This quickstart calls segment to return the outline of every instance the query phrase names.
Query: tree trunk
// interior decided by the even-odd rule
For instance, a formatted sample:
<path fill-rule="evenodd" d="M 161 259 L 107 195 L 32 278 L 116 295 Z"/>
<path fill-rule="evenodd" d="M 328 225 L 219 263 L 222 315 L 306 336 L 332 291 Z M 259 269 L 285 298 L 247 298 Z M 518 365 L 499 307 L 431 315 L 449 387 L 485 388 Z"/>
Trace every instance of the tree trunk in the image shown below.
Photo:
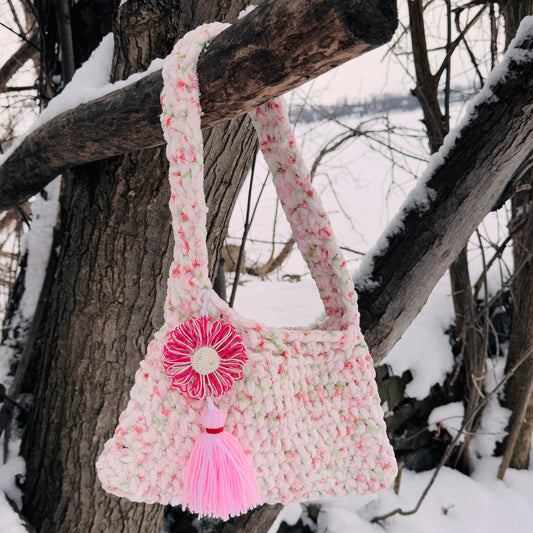
<path fill-rule="evenodd" d="M 513 238 L 513 252 L 515 275 L 512 286 L 513 304 L 514 305 L 511 334 L 506 370 L 512 367 L 523 355 L 526 350 L 533 345 L 533 260 L 531 256 L 533 249 L 533 169 L 530 169 L 517 185 L 515 194 L 512 200 L 512 208 L 513 220 L 518 221 L 519 218 L 525 218 L 524 222 L 516 232 Z M 512 412 L 509 423 L 510 428 L 516 427 L 515 420 L 523 410 L 526 401 L 524 418 L 522 423 L 518 425 L 520 429 L 514 445 L 514 452 L 511 457 L 510 466 L 514 468 L 525 469 L 529 468 L 529 459 L 533 430 L 533 396 L 527 393 L 533 370 L 533 357 L 529 357 L 509 380 L 505 389 L 505 404 Z M 505 21 L 506 46 L 513 39 L 521 21 L 525 16 L 533 14 L 533 0 L 515 0 L 500 3 Z"/>
<path fill-rule="evenodd" d="M 34 409 L 23 442 L 23 454 L 28 462 L 23 512 L 38 531 L 69 532 L 158 532 L 163 516 L 163 506 L 133 503 L 104 493 L 96 476 L 94 462 L 113 430 L 120 412 L 125 406 L 138 364 L 154 331 L 160 327 L 171 253 L 170 218 L 167 205 L 169 194 L 166 176 L 169 169 L 161 147 L 86 166 L 77 170 L 72 192 L 71 211 L 52 289 L 51 303 L 42 326 Z M 165 57 L 178 36 L 208 20 L 233 20 L 249 1 L 242 0 L 203 2 L 195 0 L 180 3 L 130 0 L 120 8 L 115 25 L 114 78 L 120 79 L 137 70 L 144 70 L 154 57 Z M 249 165 L 255 144 L 247 119 L 241 118 L 205 131 L 206 187 L 210 256 L 216 260 L 236 197 Z"/>
<path fill-rule="evenodd" d="M 533 345 L 533 261 L 532 257 L 533 243 L 533 171 L 529 171 L 519 186 L 524 192 L 517 193 L 513 199 L 512 206 L 514 216 L 523 209 L 522 216 L 527 217 L 526 222 L 516 233 L 513 240 L 513 249 L 514 265 L 517 270 L 512 285 L 513 307 L 512 325 L 506 371 L 514 365 L 523 355 L 526 350 Z M 511 468 L 527 469 L 529 465 L 529 459 L 531 447 L 533 430 L 533 396 L 528 391 L 533 372 L 533 357 L 529 357 L 509 380 L 505 389 L 505 404 L 512 412 L 509 422 L 509 427 L 513 428 L 515 419 L 519 414 L 525 401 L 527 406 L 525 412 L 514 447 L 510 463 Z"/>

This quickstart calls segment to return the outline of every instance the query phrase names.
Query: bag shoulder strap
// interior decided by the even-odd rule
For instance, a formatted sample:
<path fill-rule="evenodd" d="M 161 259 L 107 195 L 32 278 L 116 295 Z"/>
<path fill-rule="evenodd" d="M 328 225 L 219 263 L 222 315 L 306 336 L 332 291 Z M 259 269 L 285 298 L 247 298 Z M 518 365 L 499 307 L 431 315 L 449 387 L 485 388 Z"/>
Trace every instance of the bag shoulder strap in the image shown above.
<path fill-rule="evenodd" d="M 170 320 L 179 307 L 179 315 L 197 313 L 200 290 L 211 288 L 208 272 L 208 261 L 206 241 L 206 207 L 203 186 L 203 144 L 201 128 L 201 113 L 196 65 L 200 53 L 208 41 L 226 28 L 228 24 L 214 23 L 201 26 L 180 40 L 165 61 L 163 71 L 164 87 L 161 100 L 163 108 L 161 120 L 166 141 L 171 191 L 170 206 L 175 241 L 173 262 L 170 271 L 165 319 Z M 358 323 L 357 297 L 343 255 L 333 234 L 330 222 L 296 145 L 293 131 L 290 125 L 285 102 L 279 97 L 249 112 L 257 132 L 262 152 L 272 174 L 277 193 L 299 248 L 317 285 L 331 327 L 342 329 Z"/>

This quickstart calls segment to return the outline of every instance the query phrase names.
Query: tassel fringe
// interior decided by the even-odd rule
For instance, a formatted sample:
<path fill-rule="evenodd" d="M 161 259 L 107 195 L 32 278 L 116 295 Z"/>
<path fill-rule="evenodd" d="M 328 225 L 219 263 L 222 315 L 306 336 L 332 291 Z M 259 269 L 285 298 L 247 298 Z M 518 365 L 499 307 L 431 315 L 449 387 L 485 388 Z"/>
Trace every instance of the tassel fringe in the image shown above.
<path fill-rule="evenodd" d="M 201 516 L 209 516 L 218 517 L 226 520 L 231 516 L 236 516 L 244 513 L 261 503 L 261 498 L 253 470 L 238 441 L 229 433 L 223 430 L 226 415 L 214 407 L 212 401 L 208 400 L 209 404 L 208 408 L 203 415 L 203 423 L 207 431 L 197 439 L 191 455 L 186 476 L 184 491 L 184 502 L 190 510 L 197 513 Z"/>

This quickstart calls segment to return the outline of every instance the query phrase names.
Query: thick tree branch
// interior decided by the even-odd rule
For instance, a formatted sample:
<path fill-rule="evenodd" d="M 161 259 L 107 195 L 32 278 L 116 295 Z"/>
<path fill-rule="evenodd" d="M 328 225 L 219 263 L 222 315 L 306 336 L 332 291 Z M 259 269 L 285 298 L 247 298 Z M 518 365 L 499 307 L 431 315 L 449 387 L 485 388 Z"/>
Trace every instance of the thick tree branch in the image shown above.
<path fill-rule="evenodd" d="M 429 191 L 426 204 L 407 203 L 401 211 L 400 217 L 386 233 L 387 237 L 366 264 L 357 280 L 363 327 L 368 344 L 372 347 L 375 362 L 381 361 L 398 340 L 421 309 L 435 285 L 465 245 L 475 229 L 493 207 L 508 183 L 519 178 L 533 163 L 533 31 L 506 54 L 507 72 L 498 71 L 498 79 L 481 93 L 469 121 L 461 129 L 454 142 L 447 141 L 434 166 L 416 192 L 424 196 L 424 187 Z M 525 58 L 519 63 L 507 59 L 521 55 Z"/>
<path fill-rule="evenodd" d="M 396 1 L 391 0 L 296 0 L 274 0 L 264 3 L 213 40 L 198 62 L 198 74 L 202 91 L 203 125 L 208 126 L 244 113 L 252 108 L 390 40 L 397 25 Z M 163 144 L 163 138 L 159 121 L 160 107 L 159 97 L 162 87 L 160 70 L 123 89 L 64 113 L 48 122 L 27 137 L 0 167 L 0 211 L 25 200 L 39 191 L 54 177 L 68 168 L 92 161 Z"/>

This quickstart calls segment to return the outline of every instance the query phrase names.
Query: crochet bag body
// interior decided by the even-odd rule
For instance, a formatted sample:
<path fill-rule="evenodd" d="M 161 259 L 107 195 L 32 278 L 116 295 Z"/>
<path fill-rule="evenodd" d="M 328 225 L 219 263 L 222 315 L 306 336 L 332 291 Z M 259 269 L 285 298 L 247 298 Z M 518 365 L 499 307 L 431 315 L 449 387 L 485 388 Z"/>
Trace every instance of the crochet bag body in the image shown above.
<path fill-rule="evenodd" d="M 226 518 L 258 503 L 287 503 L 376 491 L 388 485 L 397 473 L 393 450 L 388 442 L 372 361 L 360 330 L 355 289 L 324 210 L 297 149 L 284 102 L 278 98 L 250 112 L 279 197 L 299 247 L 317 285 L 327 318 L 307 329 L 269 327 L 240 315 L 210 290 L 206 241 L 206 209 L 203 187 L 203 147 L 196 63 L 203 46 L 228 25 L 215 23 L 203 26 L 186 35 L 165 61 L 161 119 L 167 144 L 171 190 L 170 206 L 175 244 L 164 313 L 165 323 L 148 346 L 146 357 L 140 364 L 128 404 L 96 465 L 99 477 L 106 491 L 137 501 L 188 505 L 193 510 Z M 224 425 L 227 441 L 239 442 L 244 459 L 236 467 L 240 477 L 255 476 L 257 484 L 252 501 L 237 508 L 219 509 L 216 504 L 193 505 L 186 484 L 186 477 L 206 474 L 196 463 L 202 453 L 211 461 L 211 452 L 193 452 L 197 444 L 215 446 L 222 428 L 212 426 Z M 228 417 L 210 425 L 205 420 L 206 397 L 212 412 L 213 404 Z M 203 480 L 195 490 L 208 499 L 209 488 Z M 207 465 L 220 477 L 216 463 Z"/>

